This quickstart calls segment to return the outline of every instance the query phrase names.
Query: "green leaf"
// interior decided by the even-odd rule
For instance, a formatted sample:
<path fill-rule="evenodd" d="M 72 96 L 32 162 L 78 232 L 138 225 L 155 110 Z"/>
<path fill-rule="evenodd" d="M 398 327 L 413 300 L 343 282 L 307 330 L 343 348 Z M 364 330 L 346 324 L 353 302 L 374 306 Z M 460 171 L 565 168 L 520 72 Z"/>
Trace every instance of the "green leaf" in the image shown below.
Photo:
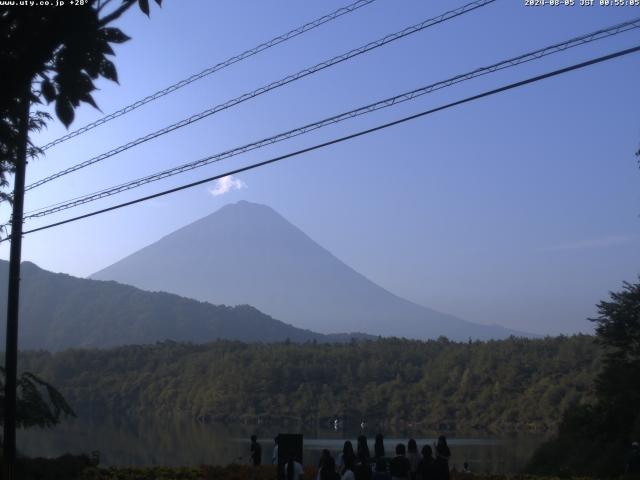
<path fill-rule="evenodd" d="M 139 0 L 139 6 L 143 13 L 145 13 L 148 17 L 150 13 L 150 12 L 148 0 Z"/>
<path fill-rule="evenodd" d="M 45 78 L 41 84 L 41 91 L 47 103 L 51 103 L 55 99 L 56 95 L 55 88 L 49 79 Z"/>
<path fill-rule="evenodd" d="M 67 128 L 73 121 L 74 117 L 74 110 L 71 104 L 67 98 L 57 97 L 56 104 L 55 108 L 56 114 Z"/>
<path fill-rule="evenodd" d="M 109 42 L 118 44 L 123 43 L 131 39 L 130 37 L 123 33 L 120 29 L 111 27 L 106 28 L 102 29 L 102 35 L 105 40 Z"/>

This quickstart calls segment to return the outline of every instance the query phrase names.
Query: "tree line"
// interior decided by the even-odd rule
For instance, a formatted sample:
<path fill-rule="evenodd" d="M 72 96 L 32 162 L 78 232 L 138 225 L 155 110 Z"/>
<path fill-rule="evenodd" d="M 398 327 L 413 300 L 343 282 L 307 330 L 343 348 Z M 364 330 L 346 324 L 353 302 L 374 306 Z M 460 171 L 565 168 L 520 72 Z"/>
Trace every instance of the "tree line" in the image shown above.
<path fill-rule="evenodd" d="M 597 374 L 594 384 L 595 395 L 592 400 L 565 410 L 555 435 L 538 449 L 532 459 L 528 470 L 535 474 L 594 475 L 608 477 L 626 474 L 631 478 L 640 478 L 640 376 L 640 283 L 633 284 L 625 282 L 622 291 L 610 293 L 610 299 L 601 301 L 597 306 L 599 315 L 592 320 L 596 323 L 596 338 L 603 355 L 602 367 Z"/>
<path fill-rule="evenodd" d="M 75 349 L 54 353 L 39 351 L 23 352 L 19 360 L 22 369 L 35 373 L 58 387 L 78 415 L 184 415 L 203 420 L 248 421 L 272 421 L 291 418 L 306 422 L 322 422 L 336 419 L 373 422 L 388 427 L 467 431 L 473 430 L 500 433 L 512 431 L 544 432 L 555 430 L 565 408 L 590 402 L 594 397 L 593 381 L 602 363 L 602 357 L 592 335 L 535 339 L 513 338 L 497 341 L 451 342 L 444 338 L 430 341 L 383 339 L 337 344 L 304 343 L 248 344 L 228 340 L 199 345 L 167 341 L 151 345 L 126 346 L 110 349 Z"/>

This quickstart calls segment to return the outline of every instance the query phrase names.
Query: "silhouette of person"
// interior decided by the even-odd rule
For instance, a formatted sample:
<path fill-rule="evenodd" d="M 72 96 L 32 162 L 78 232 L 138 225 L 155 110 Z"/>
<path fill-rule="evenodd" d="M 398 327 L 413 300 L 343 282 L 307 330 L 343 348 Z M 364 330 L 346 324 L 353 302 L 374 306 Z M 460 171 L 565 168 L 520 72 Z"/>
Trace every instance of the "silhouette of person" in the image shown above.
<path fill-rule="evenodd" d="M 279 437 L 277 436 L 275 437 L 274 438 L 274 445 L 272 455 L 272 464 L 274 465 L 278 465 L 278 449 Z"/>
<path fill-rule="evenodd" d="M 451 453 L 444 435 L 439 437 L 436 447 L 436 457 L 434 463 L 434 480 L 450 480 L 449 464 L 449 460 L 451 456 Z"/>
<path fill-rule="evenodd" d="M 375 469 L 372 476 L 372 480 L 391 480 L 391 476 L 388 471 L 387 464 L 386 460 L 382 456 L 376 460 Z"/>
<path fill-rule="evenodd" d="M 411 467 L 410 474 L 411 472 L 411 480 L 415 480 L 416 476 L 417 468 L 420 461 L 420 454 L 418 453 L 417 442 L 413 439 L 409 439 L 407 446 L 407 455 L 406 455 L 409 460 Z"/>
<path fill-rule="evenodd" d="M 345 455 L 344 458 L 344 464 L 341 476 L 341 480 L 355 480 L 354 467 L 354 455 Z M 351 445 L 351 442 L 348 443 Z"/>
<path fill-rule="evenodd" d="M 436 455 L 445 459 L 448 461 L 451 455 L 451 453 L 447 443 L 446 438 L 443 434 L 438 439 L 436 447 Z"/>
<path fill-rule="evenodd" d="M 405 455 L 406 451 L 404 444 L 401 443 L 396 446 L 396 456 L 390 460 L 389 465 L 389 469 L 393 480 L 409 480 L 410 476 L 411 466 L 409 460 Z"/>
<path fill-rule="evenodd" d="M 640 474 L 640 447 L 638 442 L 633 442 L 631 447 L 631 451 L 628 459 L 626 468 L 625 473 L 628 474 L 634 474 L 632 475 Z"/>
<path fill-rule="evenodd" d="M 418 465 L 417 472 L 417 480 L 434 480 L 434 461 L 432 452 L 432 448 L 428 445 L 424 445 L 422 449 L 422 457 Z"/>
<path fill-rule="evenodd" d="M 289 451 L 288 460 L 284 467 L 284 476 L 286 480 L 301 480 L 303 477 L 303 468 L 301 464 L 295 459 L 295 453 Z"/>
<path fill-rule="evenodd" d="M 348 440 L 344 442 L 343 449 L 341 455 L 340 453 L 338 468 L 342 476 L 344 473 L 344 468 L 346 464 L 346 460 L 349 459 L 351 460 L 351 465 L 355 464 L 355 455 L 352 443 Z"/>
<path fill-rule="evenodd" d="M 324 449 L 322 452 L 318 467 L 317 480 L 336 480 L 337 475 L 335 461 L 328 450 Z"/>
<path fill-rule="evenodd" d="M 355 480 L 372 480 L 372 472 L 370 462 L 370 456 L 366 454 L 368 453 L 368 448 L 367 451 L 362 450 L 358 455 L 354 470 Z"/>
<path fill-rule="evenodd" d="M 357 456 L 365 458 L 367 463 L 369 463 L 371 458 L 369 449 L 366 436 L 364 435 L 360 435 L 357 440 Z"/>
<path fill-rule="evenodd" d="M 257 466 L 261 465 L 262 450 L 260 445 L 257 441 L 257 436 L 252 434 L 251 438 L 250 455 L 251 461 L 253 466 Z"/>
<path fill-rule="evenodd" d="M 318 463 L 318 469 L 322 468 L 323 464 L 327 461 L 328 458 L 331 458 L 331 455 L 328 449 L 323 449 Z"/>
<path fill-rule="evenodd" d="M 384 439 L 382 433 L 378 433 L 375 438 L 374 451 L 374 457 L 376 460 L 380 459 L 384 459 L 386 455 L 385 456 Z"/>

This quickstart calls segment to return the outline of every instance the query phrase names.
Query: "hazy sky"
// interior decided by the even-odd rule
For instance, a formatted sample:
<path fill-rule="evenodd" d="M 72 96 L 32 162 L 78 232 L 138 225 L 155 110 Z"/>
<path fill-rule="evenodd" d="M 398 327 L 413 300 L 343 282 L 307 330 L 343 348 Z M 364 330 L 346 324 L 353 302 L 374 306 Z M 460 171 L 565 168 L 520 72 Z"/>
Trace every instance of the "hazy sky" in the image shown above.
<path fill-rule="evenodd" d="M 268 204 L 357 271 L 400 296 L 468 320 L 542 333 L 589 331 L 595 303 L 626 281 L 636 281 L 640 257 L 640 173 L 633 153 L 640 144 L 640 53 L 459 107 L 342 144 L 241 175 L 226 184 L 209 184 L 140 205 L 24 237 L 23 258 L 54 271 L 85 277 L 186 224 L 240 199 Z M 239 145 L 621 21 L 640 16 L 639 7 L 525 7 L 523 0 L 500 1 L 284 87 L 26 194 L 26 211 L 93 191 Z M 342 1 L 247 1 L 167 0 L 162 9 L 154 8 L 151 20 L 134 10 L 118 25 L 134 39 L 116 49 L 120 86 L 104 81 L 94 96 L 105 114 L 347 3 Z M 95 130 L 49 150 L 46 156 L 28 165 L 28 183 L 330 57 L 465 3 L 454 1 L 380 1 L 225 70 Z M 27 224 L 27 229 L 221 172 L 429 108 L 503 84 L 640 43 L 640 31 L 636 30 L 428 95 L 417 100 L 114 197 Z M 89 106 L 78 110 L 74 129 L 102 116 Z M 41 145 L 66 132 L 57 122 L 35 139 Z M 2 258 L 9 257 L 6 243 L 0 249 Z"/>

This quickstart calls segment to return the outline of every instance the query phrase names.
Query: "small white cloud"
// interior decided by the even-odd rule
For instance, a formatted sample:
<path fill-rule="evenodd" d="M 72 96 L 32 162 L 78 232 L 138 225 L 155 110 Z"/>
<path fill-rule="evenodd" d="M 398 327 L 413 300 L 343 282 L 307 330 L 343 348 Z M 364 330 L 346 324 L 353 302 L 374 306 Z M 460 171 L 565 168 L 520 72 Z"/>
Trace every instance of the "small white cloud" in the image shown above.
<path fill-rule="evenodd" d="M 602 248 L 620 245 L 628 243 L 638 238 L 638 235 L 614 235 L 592 239 L 588 239 L 580 241 L 552 246 L 540 249 L 542 251 L 550 252 L 553 251 L 560 251 L 581 249 Z"/>
<path fill-rule="evenodd" d="M 214 188 L 209 189 L 209 193 L 214 196 L 218 196 L 227 193 L 232 190 L 240 190 L 248 187 L 247 186 L 246 183 L 239 179 L 237 179 L 232 176 L 226 176 L 216 180 Z"/>

